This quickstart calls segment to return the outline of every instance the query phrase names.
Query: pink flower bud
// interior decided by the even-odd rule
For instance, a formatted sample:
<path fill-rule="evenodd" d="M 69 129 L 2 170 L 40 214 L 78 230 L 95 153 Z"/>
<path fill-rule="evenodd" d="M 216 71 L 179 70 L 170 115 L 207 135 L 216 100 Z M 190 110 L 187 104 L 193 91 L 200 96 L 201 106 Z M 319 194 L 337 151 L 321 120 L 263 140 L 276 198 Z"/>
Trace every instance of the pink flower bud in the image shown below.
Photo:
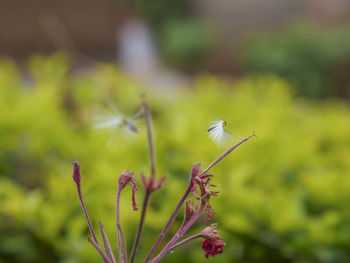
<path fill-rule="evenodd" d="M 80 184 L 81 179 L 80 170 L 80 166 L 78 162 L 74 161 L 72 162 L 73 166 L 73 172 L 72 177 L 76 184 Z"/>

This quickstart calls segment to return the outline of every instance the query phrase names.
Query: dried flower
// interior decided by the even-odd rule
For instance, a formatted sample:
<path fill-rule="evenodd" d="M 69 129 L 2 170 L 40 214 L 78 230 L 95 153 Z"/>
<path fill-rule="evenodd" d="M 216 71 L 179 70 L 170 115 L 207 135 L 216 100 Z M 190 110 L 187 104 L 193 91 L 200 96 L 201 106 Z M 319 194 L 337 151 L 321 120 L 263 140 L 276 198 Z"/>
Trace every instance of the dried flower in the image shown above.
<path fill-rule="evenodd" d="M 187 200 L 185 204 L 185 211 L 184 220 L 184 224 L 188 222 L 192 217 L 195 213 L 198 206 L 198 202 L 194 203 L 193 204 L 192 200 Z"/>
<path fill-rule="evenodd" d="M 220 191 L 213 191 L 212 192 L 211 187 L 216 187 L 216 185 L 210 184 L 210 177 L 214 176 L 213 175 L 203 174 L 204 175 L 199 175 L 199 173 L 200 163 L 193 166 L 191 172 L 191 176 L 192 184 L 191 191 L 195 197 L 199 200 L 200 199 L 204 202 L 205 202 L 207 206 L 205 212 L 206 210 L 207 217 L 205 223 L 206 224 L 208 223 L 215 214 L 215 210 L 211 207 L 209 203 L 211 195 L 212 196 L 217 196 L 219 192 Z M 197 193 L 197 188 L 196 190 L 197 185 L 199 186 L 201 194 L 200 198 Z M 206 179 L 205 181 L 203 180 Z"/>
<path fill-rule="evenodd" d="M 141 179 L 144 187 L 147 191 L 152 192 L 153 192 L 159 189 L 164 186 L 166 178 L 166 176 L 164 176 L 160 179 L 157 182 L 152 175 L 148 181 L 146 177 L 142 172 L 141 175 Z"/>
<path fill-rule="evenodd" d="M 137 205 L 135 199 L 135 193 L 137 189 L 137 182 L 135 178 L 133 177 L 134 173 L 135 172 L 123 171 L 120 176 L 119 179 L 119 184 L 120 190 L 124 188 L 127 185 L 132 185 L 132 204 L 133 208 L 135 211 L 138 210 Z"/>
<path fill-rule="evenodd" d="M 215 214 L 215 211 L 213 207 L 212 209 L 212 206 L 208 204 L 206 208 L 206 212 L 205 210 L 207 217 L 205 221 L 205 224 L 209 224 L 208 223 Z"/>
<path fill-rule="evenodd" d="M 227 145 L 232 139 L 232 137 L 230 133 L 226 131 L 224 127 L 226 126 L 226 121 L 222 120 L 216 120 L 218 121 L 213 121 L 211 122 L 212 124 L 208 129 L 209 136 L 213 141 L 219 145 Z"/>
<path fill-rule="evenodd" d="M 223 253 L 223 249 L 226 244 L 221 239 L 218 234 L 219 234 L 219 231 L 214 229 L 217 227 L 217 224 L 211 224 L 213 225 L 207 227 L 201 232 L 201 236 L 205 238 L 205 239 L 202 244 L 202 248 L 206 251 L 205 253 L 205 257 L 208 258 L 208 256 L 216 256 L 214 255 Z"/>
<path fill-rule="evenodd" d="M 191 181 L 192 185 L 191 190 L 192 194 L 199 200 L 200 199 L 197 193 L 196 186 L 199 185 L 199 186 L 201 189 L 201 191 L 204 187 L 204 183 L 203 180 L 209 177 L 211 177 L 214 175 L 202 174 L 204 175 L 199 175 L 199 169 L 201 165 L 201 163 L 199 163 L 194 165 L 193 166 L 191 172 Z"/>

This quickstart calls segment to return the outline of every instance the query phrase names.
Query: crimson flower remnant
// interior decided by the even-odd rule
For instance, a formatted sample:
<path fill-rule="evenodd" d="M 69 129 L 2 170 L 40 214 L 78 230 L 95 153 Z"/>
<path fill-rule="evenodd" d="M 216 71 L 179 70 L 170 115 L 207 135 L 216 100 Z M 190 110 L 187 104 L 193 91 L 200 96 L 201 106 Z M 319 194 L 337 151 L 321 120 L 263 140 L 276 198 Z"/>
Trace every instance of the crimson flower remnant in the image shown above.
<path fill-rule="evenodd" d="M 226 150 L 215 159 L 205 168 L 201 170 L 201 163 L 193 164 L 189 177 L 189 182 L 180 199 L 143 261 L 143 263 L 156 263 L 162 260 L 166 254 L 174 249 L 198 238 L 204 239 L 201 246 L 204 251 L 205 259 L 223 253 L 226 244 L 219 236 L 219 231 L 216 229 L 219 224 L 215 223 L 207 226 L 215 214 L 215 210 L 210 204 L 211 197 L 217 197 L 219 193 L 216 186 L 210 182 L 216 178 L 213 174 L 207 173 L 217 164 L 234 150 L 254 136 L 254 133 L 247 137 L 240 137 L 241 140 Z M 118 255 L 119 263 L 134 263 L 141 240 L 146 213 L 151 195 L 163 187 L 164 188 L 166 177 L 157 178 L 151 112 L 147 101 L 143 98 L 142 108 L 147 130 L 147 139 L 149 152 L 150 168 L 150 175 L 148 179 L 142 172 L 141 177 L 142 185 L 144 189 L 144 196 L 142 204 L 139 223 L 130 253 L 128 254 L 126 242 L 120 221 L 120 196 L 123 189 L 130 184 L 131 188 L 131 203 L 134 211 L 138 210 L 135 198 L 135 192 L 138 190 L 137 185 L 137 180 L 132 171 L 122 171 L 118 180 L 118 185 L 116 193 L 116 229 L 118 244 Z M 77 187 L 78 196 L 92 237 L 87 239 L 100 255 L 103 262 L 108 263 L 116 263 L 115 257 L 102 224 L 98 222 L 103 242 L 99 243 L 82 196 L 81 185 L 82 177 L 80 171 L 80 166 L 78 162 L 73 162 L 73 172 L 72 177 Z M 183 220 L 176 233 L 161 249 L 159 253 L 155 255 L 156 251 L 164 237 L 183 205 L 185 206 Z M 204 228 L 201 232 L 183 239 L 182 238 L 189 230 L 195 222 L 199 221 L 201 214 L 207 215 L 204 224 Z M 223 128 L 225 126 L 221 121 L 209 127 L 208 133 L 212 139 L 219 140 L 224 131 Z M 195 201 L 188 198 L 192 194 Z M 136 127 L 134 124 L 129 124 L 129 126 Z"/>
<path fill-rule="evenodd" d="M 220 239 L 219 235 L 219 231 L 214 229 L 217 227 L 217 224 L 213 224 L 210 226 L 205 228 L 201 233 L 201 237 L 205 238 L 205 239 L 202 244 L 202 247 L 205 252 L 205 257 L 208 258 L 208 256 L 214 256 L 217 254 L 223 253 L 223 249 L 226 244 Z"/>

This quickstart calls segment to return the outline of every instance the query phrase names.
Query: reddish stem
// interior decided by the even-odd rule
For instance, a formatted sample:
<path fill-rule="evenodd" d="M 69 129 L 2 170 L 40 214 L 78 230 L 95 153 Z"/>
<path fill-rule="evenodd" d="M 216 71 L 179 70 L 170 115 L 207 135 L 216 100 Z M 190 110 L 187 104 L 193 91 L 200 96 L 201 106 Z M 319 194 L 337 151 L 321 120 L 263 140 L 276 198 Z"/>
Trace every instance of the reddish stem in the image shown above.
<path fill-rule="evenodd" d="M 181 236 L 183 236 L 194 223 L 198 218 L 201 214 L 206 204 L 203 200 L 200 207 L 196 213 L 190 220 L 187 224 L 181 227 L 175 235 L 168 243 L 163 249 L 151 262 L 152 263 L 157 263 L 171 248 Z"/>
<path fill-rule="evenodd" d="M 197 234 L 189 237 L 177 243 L 170 248 L 169 251 L 171 251 L 175 249 L 177 247 L 194 239 L 201 237 L 202 237 L 202 236 L 201 232 L 200 234 Z"/>
<path fill-rule="evenodd" d="M 116 223 L 117 231 L 118 247 L 118 251 L 119 263 L 124 262 L 126 263 L 125 258 L 123 255 L 122 245 L 122 240 L 124 240 L 123 232 L 122 232 L 120 224 L 119 213 L 120 207 L 119 209 L 120 197 L 120 193 L 123 187 L 119 186 L 117 191 L 116 204 Z M 123 245 L 124 248 L 126 246 L 124 245 Z M 126 253 L 126 251 L 123 252 Z M 124 241 L 123 242 L 124 244 Z"/>
<path fill-rule="evenodd" d="M 205 174 L 219 162 L 229 154 L 235 149 L 246 141 L 250 139 L 252 137 L 257 135 L 253 134 L 251 136 L 245 137 L 240 141 L 236 144 L 231 147 L 225 151 L 220 155 L 211 163 L 209 165 L 207 168 L 199 172 L 199 175 L 201 175 Z"/>
<path fill-rule="evenodd" d="M 88 214 L 85 204 L 83 200 L 83 195 L 82 197 L 80 182 L 75 184 L 77 185 L 77 189 L 79 197 L 85 216 L 86 219 L 91 233 L 93 237 L 95 242 L 98 244 L 97 238 L 93 228 L 89 217 Z"/>
<path fill-rule="evenodd" d="M 148 204 L 149 199 L 151 192 L 150 192 L 146 190 L 143 203 L 142 209 L 141 216 L 137 232 L 133 246 L 132 252 L 131 254 L 130 263 L 133 263 L 135 259 L 136 254 L 140 239 L 144 223 L 144 219 L 146 214 L 146 211 Z"/>
<path fill-rule="evenodd" d="M 145 260 L 144 259 L 144 263 L 148 262 L 154 252 L 160 243 L 167 231 L 182 205 L 190 192 L 190 191 L 192 187 L 192 182 L 191 180 L 186 190 L 175 209 L 174 210 L 166 224 L 162 230 L 160 234 L 149 252 Z"/>

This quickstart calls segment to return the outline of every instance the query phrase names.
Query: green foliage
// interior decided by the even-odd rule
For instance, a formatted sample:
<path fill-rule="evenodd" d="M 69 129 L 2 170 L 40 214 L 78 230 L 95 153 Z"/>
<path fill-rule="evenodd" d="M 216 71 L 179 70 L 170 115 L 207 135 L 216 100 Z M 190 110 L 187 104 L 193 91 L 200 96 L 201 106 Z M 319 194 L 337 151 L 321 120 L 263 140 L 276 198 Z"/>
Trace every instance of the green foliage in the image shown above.
<path fill-rule="evenodd" d="M 208 139 L 206 130 L 211 120 L 222 118 L 228 121 L 228 130 L 244 137 L 254 130 L 258 136 L 236 150 L 213 170 L 213 183 L 219 185 L 220 195 L 211 201 L 217 212 L 213 220 L 219 222 L 219 229 L 227 245 L 223 254 L 210 259 L 211 262 L 323 262 L 349 262 L 350 232 L 350 178 L 348 174 L 350 167 L 350 123 L 348 106 L 338 101 L 307 104 L 302 100 L 294 98 L 289 85 L 280 79 L 262 76 L 242 79 L 234 84 L 206 76 L 197 80 L 192 89 L 174 91 L 170 94 L 148 94 L 154 118 L 158 175 L 169 174 L 165 188 L 152 196 L 137 262 L 141 262 L 181 195 L 188 180 L 191 166 L 201 160 L 205 166 L 223 151 Z M 0 262 L 99 262 L 99 256 L 87 241 L 88 232 L 71 177 L 71 160 L 78 160 L 82 168 L 82 187 L 88 210 L 95 226 L 101 219 L 116 252 L 116 239 L 114 207 L 117 179 L 122 170 L 134 170 L 138 179 L 141 170 L 148 167 L 147 148 L 144 125 L 139 122 L 140 134 L 129 138 L 117 133 L 111 141 L 105 132 L 92 129 L 92 120 L 102 106 L 111 102 L 125 114 L 132 114 L 140 102 L 138 85 L 126 77 L 112 65 L 99 66 L 87 75 L 70 75 L 67 58 L 60 53 L 49 58 L 34 57 L 30 63 L 31 80 L 23 81 L 14 64 L 8 60 L 0 64 Z M 121 203 L 122 223 L 130 249 L 140 213 L 132 211 L 129 188 L 124 190 Z M 200 262 L 204 260 L 199 241 L 195 241 L 166 256 L 163 262 Z M 170 230 L 173 234 L 182 218 L 180 214 Z M 136 198 L 140 206 L 143 194 L 141 186 Z M 190 232 L 195 233 L 203 227 L 198 224 Z"/>
<path fill-rule="evenodd" d="M 350 87 L 348 82 L 347 87 L 337 87 L 337 84 L 345 84 L 339 82 L 337 72 L 348 68 L 348 64 L 344 63 L 350 56 L 350 42 L 349 27 L 338 29 L 331 29 L 325 30 L 306 24 L 294 25 L 279 33 L 260 34 L 250 38 L 245 44 L 243 50 L 243 60 L 247 68 L 253 72 L 273 74 L 287 79 L 295 85 L 299 94 L 311 98 L 322 98 L 332 95 L 336 95 L 349 96 L 349 91 Z M 342 91 L 346 88 L 346 92 Z"/>

